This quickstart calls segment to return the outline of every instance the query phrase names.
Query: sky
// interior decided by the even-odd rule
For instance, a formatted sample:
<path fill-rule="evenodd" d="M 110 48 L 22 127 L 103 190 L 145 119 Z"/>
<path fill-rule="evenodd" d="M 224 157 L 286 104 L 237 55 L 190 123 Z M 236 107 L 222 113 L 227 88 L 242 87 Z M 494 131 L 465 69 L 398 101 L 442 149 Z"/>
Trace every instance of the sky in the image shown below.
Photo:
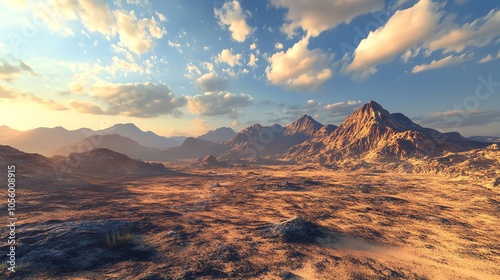
<path fill-rule="evenodd" d="M 500 1 L 362 0 L 274 0 L 242 1 L 169 0 L 161 1 L 143 0 L 109 1 L 90 0 L 16 1 L 0 0 L 0 109 L 1 123 L 17 130 L 61 126 L 70 129 L 87 128 L 102 129 L 117 123 L 134 123 L 143 130 L 151 130 L 163 136 L 181 135 L 194 136 L 224 125 L 238 131 L 254 123 L 286 125 L 306 113 L 324 124 L 340 124 L 346 116 L 370 100 L 376 101 L 389 111 L 403 113 L 419 124 L 444 131 L 457 131 L 467 136 L 478 135 L 500 136 Z"/>

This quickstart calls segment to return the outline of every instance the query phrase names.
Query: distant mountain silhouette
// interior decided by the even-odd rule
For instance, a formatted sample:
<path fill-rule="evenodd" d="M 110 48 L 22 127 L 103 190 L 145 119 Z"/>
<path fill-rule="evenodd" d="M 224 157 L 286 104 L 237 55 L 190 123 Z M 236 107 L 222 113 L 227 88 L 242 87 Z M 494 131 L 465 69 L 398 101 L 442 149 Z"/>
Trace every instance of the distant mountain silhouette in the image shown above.
<path fill-rule="evenodd" d="M 138 128 L 135 124 L 128 123 L 126 124 L 117 124 L 109 128 L 98 131 L 98 133 L 107 134 L 118 134 L 122 136 L 127 137 L 137 142 L 141 145 L 147 147 L 151 147 L 161 149 L 165 149 L 178 146 L 187 138 L 183 136 L 167 137 L 160 136 L 150 131 L 144 131 Z"/>
<path fill-rule="evenodd" d="M 75 144 L 89 137 L 96 135 L 106 135 L 117 134 L 131 139 L 137 142 L 142 146 L 160 149 L 166 149 L 172 147 L 178 146 L 187 138 L 182 136 L 176 137 L 166 137 L 160 136 L 150 131 L 143 131 L 133 124 L 118 124 L 106 129 L 95 131 L 87 128 L 83 128 L 76 130 L 68 130 L 62 127 L 48 128 L 38 128 L 22 132 L 16 135 L 13 135 L 0 141 L 0 144 L 8 145 L 26 152 L 49 155 L 59 148 Z"/>
<path fill-rule="evenodd" d="M 192 159 L 203 158 L 209 155 L 218 156 L 222 154 L 227 149 L 226 145 L 219 143 L 215 143 L 210 141 L 189 137 L 183 142 L 181 146 L 171 148 L 167 150 L 163 151 L 159 154 L 164 161 L 180 159 Z"/>
<path fill-rule="evenodd" d="M 196 138 L 200 139 L 213 142 L 215 142 L 214 143 L 226 141 L 235 136 L 236 132 L 232 129 L 227 127 L 223 127 L 212 130 Z"/>
<path fill-rule="evenodd" d="M 3 126 L 0 126 L 0 141 L 1 141 L 8 138 L 13 137 L 19 134 L 21 131 L 16 130 L 9 127 L 5 125 L 1 125 Z"/>
<path fill-rule="evenodd" d="M 369 159 L 373 159 L 386 157 L 407 158 L 413 157 L 438 156 L 446 152 L 457 152 L 486 147 L 485 144 L 462 137 L 459 133 L 441 133 L 435 130 L 419 126 L 401 113 L 391 114 L 376 102 L 370 101 L 352 114 L 337 128 L 323 138 L 319 137 L 307 143 L 307 147 L 293 147 L 288 154 L 303 159 L 315 159 L 323 163 L 331 164 L 340 160 L 348 160 L 361 157 Z"/>
<path fill-rule="evenodd" d="M 58 148 L 76 143 L 95 133 L 93 130 L 85 128 L 70 131 L 62 127 L 56 127 L 54 128 L 38 128 L 22 132 L 18 134 L 1 141 L 1 144 L 8 145 L 28 153 L 38 153 L 46 155 Z"/>
<path fill-rule="evenodd" d="M 302 115 L 299 119 L 285 127 L 276 124 L 272 126 L 264 126 L 257 124 L 246 128 L 229 140 L 223 143 L 230 148 L 219 158 L 224 160 L 229 159 L 255 158 L 260 157 L 274 157 L 282 154 L 291 147 L 300 143 L 306 140 L 323 126 L 308 115 Z"/>
<path fill-rule="evenodd" d="M 468 138 L 475 141 L 490 143 L 495 143 L 500 142 L 500 137 L 490 136 L 472 136 Z"/>
<path fill-rule="evenodd" d="M 97 135 L 91 136 L 77 143 L 57 149 L 50 154 L 53 155 L 59 155 L 66 156 L 71 153 L 76 152 L 84 152 L 96 149 L 97 148 L 106 148 L 116 152 L 124 154 L 134 159 L 149 160 L 161 160 L 159 149 L 146 147 L 129 138 L 116 134 L 110 135 Z"/>

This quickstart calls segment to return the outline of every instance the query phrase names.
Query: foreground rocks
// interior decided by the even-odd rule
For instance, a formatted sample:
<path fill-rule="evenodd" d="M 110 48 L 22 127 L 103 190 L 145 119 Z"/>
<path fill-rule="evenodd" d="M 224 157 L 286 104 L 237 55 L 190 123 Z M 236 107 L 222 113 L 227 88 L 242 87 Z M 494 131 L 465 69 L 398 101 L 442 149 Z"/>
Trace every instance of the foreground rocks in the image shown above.
<path fill-rule="evenodd" d="M 29 268 L 29 273 L 47 273 L 61 276 L 66 273 L 89 270 L 126 260 L 134 260 L 138 261 L 147 260 L 154 254 L 154 250 L 139 243 L 140 224 L 134 222 L 117 220 L 96 220 L 92 221 L 49 221 L 40 225 L 23 225 L 23 233 L 19 239 L 18 251 L 20 268 L 15 275 L 21 277 L 28 271 L 23 271 L 23 267 Z M 126 239 L 111 241 L 113 234 L 127 235 Z"/>

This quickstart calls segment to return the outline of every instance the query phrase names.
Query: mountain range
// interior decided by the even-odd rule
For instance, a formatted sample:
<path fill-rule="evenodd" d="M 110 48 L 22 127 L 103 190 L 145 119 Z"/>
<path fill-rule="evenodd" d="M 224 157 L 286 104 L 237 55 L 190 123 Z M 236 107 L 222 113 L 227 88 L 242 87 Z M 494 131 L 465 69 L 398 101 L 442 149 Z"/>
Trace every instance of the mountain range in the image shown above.
<path fill-rule="evenodd" d="M 22 132 L 11 129 L 5 126 L 0 127 L 0 134 L 7 138 L 0 142 L 26 152 L 66 156 L 72 153 L 82 153 L 100 148 L 107 149 L 123 154 L 131 158 L 150 161 L 165 161 L 202 158 L 211 155 L 221 160 L 260 158 L 308 161 L 329 164 L 358 158 L 371 160 L 396 158 L 401 159 L 412 158 L 433 157 L 487 147 L 495 138 L 466 138 L 457 133 L 442 133 L 434 129 L 422 127 L 400 113 L 390 113 L 375 101 L 370 101 L 348 116 L 340 126 L 321 124 L 308 115 L 303 115 L 295 121 L 285 126 L 277 124 L 266 126 L 255 124 L 237 133 L 230 128 L 225 127 L 210 131 L 198 137 L 162 137 L 150 131 L 143 131 L 133 124 L 118 124 L 106 129 L 96 131 L 85 128 L 70 131 L 61 127 L 49 128 L 39 128 Z"/>
<path fill-rule="evenodd" d="M 303 115 L 294 122 L 284 127 L 278 124 L 270 126 L 264 126 L 256 124 L 245 129 L 240 132 L 232 138 L 222 143 L 227 146 L 228 150 L 221 155 L 220 159 L 224 160 L 231 159 L 237 159 L 263 157 L 275 157 L 284 153 L 290 148 L 308 139 L 318 131 L 323 125 L 307 115 Z"/>

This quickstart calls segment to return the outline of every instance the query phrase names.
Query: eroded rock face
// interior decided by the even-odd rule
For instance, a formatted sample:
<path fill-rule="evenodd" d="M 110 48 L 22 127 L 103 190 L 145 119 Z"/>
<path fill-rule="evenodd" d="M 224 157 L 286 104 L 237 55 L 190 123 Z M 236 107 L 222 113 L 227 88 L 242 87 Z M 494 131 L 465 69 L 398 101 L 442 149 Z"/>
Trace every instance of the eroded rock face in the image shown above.
<path fill-rule="evenodd" d="M 219 161 L 213 156 L 212 155 L 208 155 L 201 161 L 199 165 L 202 166 L 215 166 L 219 165 Z"/>
<path fill-rule="evenodd" d="M 129 259 L 134 260 L 141 260 L 150 258 L 155 251 L 151 248 L 147 248 L 140 242 L 132 240 L 123 246 L 112 248 L 107 242 L 107 236 L 115 232 L 129 233 L 138 238 L 141 226 L 139 223 L 121 220 L 96 220 L 94 221 L 49 221 L 43 224 L 23 225 L 23 233 L 19 239 L 18 253 L 20 257 L 19 262 L 28 265 L 31 273 L 38 271 L 57 274 L 88 270 L 96 268 L 112 263 Z"/>

